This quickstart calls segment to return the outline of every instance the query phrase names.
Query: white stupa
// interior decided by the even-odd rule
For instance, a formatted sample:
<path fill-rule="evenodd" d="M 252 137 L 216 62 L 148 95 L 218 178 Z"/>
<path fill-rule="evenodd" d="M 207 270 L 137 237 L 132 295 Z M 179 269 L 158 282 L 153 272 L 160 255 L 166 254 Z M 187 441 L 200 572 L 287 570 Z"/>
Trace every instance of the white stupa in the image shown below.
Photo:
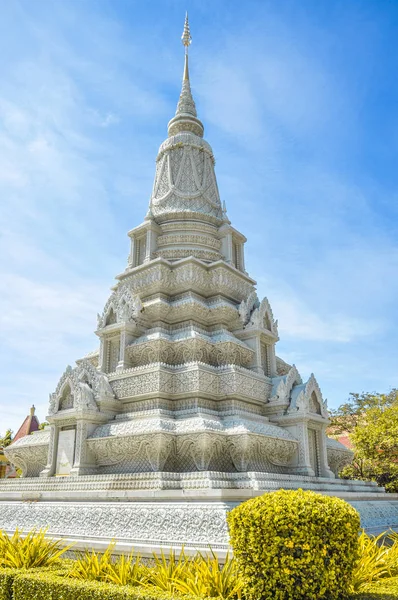
<path fill-rule="evenodd" d="M 48 526 L 51 533 L 105 544 L 114 537 L 124 543 L 152 547 L 163 545 L 227 549 L 228 541 L 225 514 L 235 503 L 270 489 L 302 487 L 343 496 L 360 509 L 364 525 L 370 529 L 398 525 L 398 502 L 373 483 L 338 479 L 338 471 L 352 459 L 352 452 L 335 440 L 327 439 L 328 411 L 314 374 L 304 382 L 295 366 L 286 364 L 275 352 L 279 330 L 268 299 L 258 299 L 255 282 L 245 270 L 245 236 L 232 226 L 218 192 L 212 148 L 203 138 L 204 128 L 198 117 L 191 92 L 188 66 L 189 26 L 186 18 L 182 40 L 186 51 L 182 88 L 175 115 L 168 124 L 168 138 L 160 145 L 149 208 L 143 223 L 130 231 L 131 249 L 126 269 L 118 276 L 110 297 L 98 318 L 99 348 L 66 369 L 49 401 L 48 428 L 20 439 L 4 451 L 10 461 L 22 471 L 23 479 L 0 482 L 0 528 L 9 529 Z M 375 523 L 375 502 L 380 522 Z"/>

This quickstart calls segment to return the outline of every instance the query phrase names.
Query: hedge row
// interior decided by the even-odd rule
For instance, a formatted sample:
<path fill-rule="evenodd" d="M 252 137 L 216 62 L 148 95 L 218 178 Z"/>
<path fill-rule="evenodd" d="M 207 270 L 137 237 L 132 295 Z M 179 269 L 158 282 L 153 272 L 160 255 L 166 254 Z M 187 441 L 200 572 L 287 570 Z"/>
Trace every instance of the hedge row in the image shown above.
<path fill-rule="evenodd" d="M 154 589 L 116 585 L 100 582 L 76 580 L 67 578 L 61 574 L 65 572 L 47 570 L 25 571 L 14 569 L 0 569 L 0 600 L 176 600 L 176 595 Z M 398 600 L 398 577 L 380 581 L 369 587 L 369 591 L 351 596 L 349 600 Z M 202 600 L 192 596 L 184 596 L 184 600 Z"/>
<path fill-rule="evenodd" d="M 20 571 L 13 569 L 0 569 L 0 600 L 12 600 L 13 594 L 13 582 L 15 577 Z"/>
<path fill-rule="evenodd" d="M 30 573 L 37 575 L 50 573 L 54 575 L 60 575 L 67 572 L 72 562 L 71 560 L 65 559 L 61 565 L 41 568 L 40 570 L 36 569 L 32 571 L 22 571 L 21 569 L 5 568 L 0 568 L 0 600 L 13 600 L 14 596 L 13 591 L 13 584 L 16 577 L 26 575 Z"/>
<path fill-rule="evenodd" d="M 177 596 L 155 589 L 127 586 L 120 586 L 101 582 L 78 580 L 65 577 L 60 572 L 42 571 L 26 571 L 7 569 L 0 569 L 0 600 L 173 600 Z M 204 600 L 193 596 L 184 596 L 184 600 Z"/>

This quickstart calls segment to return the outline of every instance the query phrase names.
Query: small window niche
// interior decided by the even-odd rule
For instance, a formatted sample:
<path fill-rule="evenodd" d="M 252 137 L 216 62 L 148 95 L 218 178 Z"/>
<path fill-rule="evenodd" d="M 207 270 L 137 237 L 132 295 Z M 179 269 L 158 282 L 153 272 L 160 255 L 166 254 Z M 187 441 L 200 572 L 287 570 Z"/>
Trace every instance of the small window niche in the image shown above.
<path fill-rule="evenodd" d="M 143 236 L 138 237 L 135 241 L 134 264 L 134 266 L 138 266 L 144 263 L 146 254 L 146 234 Z"/>
<path fill-rule="evenodd" d="M 67 384 L 63 389 L 59 404 L 59 410 L 65 410 L 73 408 L 74 404 L 74 398 L 69 384 Z"/>
<path fill-rule="evenodd" d="M 234 267 L 241 271 L 243 271 L 243 244 L 235 239 L 233 239 L 232 242 L 232 263 Z"/>

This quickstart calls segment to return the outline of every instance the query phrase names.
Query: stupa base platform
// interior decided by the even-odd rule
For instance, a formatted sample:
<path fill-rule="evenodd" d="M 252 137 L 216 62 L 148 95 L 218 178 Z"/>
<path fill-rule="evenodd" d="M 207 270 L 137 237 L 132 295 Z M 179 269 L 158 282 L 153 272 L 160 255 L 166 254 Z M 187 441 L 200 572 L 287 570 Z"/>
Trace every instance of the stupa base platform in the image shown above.
<path fill-rule="evenodd" d="M 170 548 L 181 549 L 183 545 L 187 553 L 212 548 L 221 558 L 228 552 L 228 532 L 226 517 L 228 511 L 241 502 L 266 492 L 278 489 L 309 489 L 345 499 L 359 511 L 362 525 L 368 532 L 376 534 L 390 528 L 398 530 L 398 494 L 387 494 L 373 482 L 351 481 L 303 476 L 263 473 L 237 473 L 197 472 L 193 473 L 150 473 L 59 478 L 39 478 L 7 480 L 0 483 L 0 528 L 11 533 L 17 528 L 27 531 L 33 528 L 48 528 L 49 534 L 75 542 L 77 548 L 92 547 L 103 550 L 113 538 L 117 541 L 116 552 L 130 551 L 132 546 L 144 556 L 150 556 L 152 552 Z"/>

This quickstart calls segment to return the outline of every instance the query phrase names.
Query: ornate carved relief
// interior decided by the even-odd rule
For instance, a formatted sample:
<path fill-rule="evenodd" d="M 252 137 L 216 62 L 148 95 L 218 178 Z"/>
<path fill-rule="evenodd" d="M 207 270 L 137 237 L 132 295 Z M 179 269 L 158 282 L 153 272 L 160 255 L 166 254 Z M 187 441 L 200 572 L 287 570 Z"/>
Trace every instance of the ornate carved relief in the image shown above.
<path fill-rule="evenodd" d="M 37 477 L 47 464 L 48 450 L 50 438 L 50 430 L 43 430 L 28 436 L 21 438 L 6 448 L 4 448 L 4 454 L 15 467 L 21 469 L 22 473 L 22 477 Z"/>
<path fill-rule="evenodd" d="M 275 466 L 280 467 L 287 466 L 297 451 L 297 442 L 292 440 L 249 434 L 229 436 L 229 449 L 234 465 L 238 471 L 274 471 Z"/>
<path fill-rule="evenodd" d="M 102 314 L 97 314 L 97 328 L 101 329 L 116 322 L 120 323 L 137 322 L 140 314 L 144 310 L 140 299 L 138 295 L 132 295 L 128 286 L 121 284 L 115 292 L 110 297 L 105 305 Z"/>
<path fill-rule="evenodd" d="M 222 223 L 222 209 L 216 180 L 214 172 L 214 158 L 210 147 L 204 140 L 189 132 L 183 132 L 171 137 L 162 144 L 159 151 L 154 186 L 150 204 L 152 213 L 157 221 L 161 223 L 163 215 L 167 215 L 167 221 L 172 214 L 175 219 L 184 218 L 184 212 L 192 215 L 199 214 L 203 218 Z M 193 122 L 190 126 L 195 130 L 197 125 Z M 190 125 L 184 121 L 184 127 Z"/>
<path fill-rule="evenodd" d="M 149 334 L 134 341 L 127 349 L 132 365 L 136 366 L 159 362 L 180 365 L 197 361 L 217 366 L 227 364 L 250 365 L 254 351 L 225 332 L 216 332 L 210 335 L 196 330 L 181 330 L 171 335 L 164 332 Z M 157 335 L 157 339 L 153 339 Z"/>
<path fill-rule="evenodd" d="M 309 413 L 318 414 L 325 419 L 328 419 L 327 403 L 323 399 L 320 388 L 313 373 L 308 380 L 305 384 L 298 385 L 293 388 L 291 395 L 291 400 L 288 412 L 290 413 L 298 411 L 302 413 Z"/>
<path fill-rule="evenodd" d="M 173 451 L 175 443 L 173 436 L 166 433 L 149 433 L 144 435 L 136 434 L 110 438 L 93 437 L 88 439 L 87 443 L 96 460 L 98 466 L 103 467 L 117 465 L 123 462 L 126 466 L 124 471 L 129 472 L 162 471 L 169 456 Z"/>
<path fill-rule="evenodd" d="M 82 359 L 73 370 L 69 365 L 61 378 L 54 393 L 50 394 L 49 415 L 53 415 L 60 411 L 72 408 L 76 410 L 98 410 L 97 401 L 113 399 L 114 394 L 105 374 L 98 371 L 88 359 Z"/>
<path fill-rule="evenodd" d="M 242 300 L 241 304 L 240 304 L 238 309 L 240 318 L 244 327 L 249 323 L 251 316 L 255 309 L 259 307 L 260 303 L 256 291 L 252 291 L 249 295 L 247 299 Z"/>
<path fill-rule="evenodd" d="M 198 262 L 194 259 L 190 260 L 186 259 L 185 264 L 167 265 L 163 263 L 149 263 L 141 267 L 139 271 L 123 275 L 123 284 L 128 285 L 132 294 L 139 293 L 142 297 L 161 292 L 169 294 L 176 294 L 194 290 L 206 297 L 210 295 L 224 295 L 239 302 L 248 296 L 254 290 L 253 285 L 244 274 L 228 268 L 226 264 L 222 264 L 212 267 Z"/>
<path fill-rule="evenodd" d="M 290 395 L 294 385 L 302 384 L 302 379 L 294 364 L 290 369 L 286 375 L 276 377 L 272 378 L 273 385 L 271 395 L 270 402 L 281 402 L 289 404 L 290 400 Z"/>

